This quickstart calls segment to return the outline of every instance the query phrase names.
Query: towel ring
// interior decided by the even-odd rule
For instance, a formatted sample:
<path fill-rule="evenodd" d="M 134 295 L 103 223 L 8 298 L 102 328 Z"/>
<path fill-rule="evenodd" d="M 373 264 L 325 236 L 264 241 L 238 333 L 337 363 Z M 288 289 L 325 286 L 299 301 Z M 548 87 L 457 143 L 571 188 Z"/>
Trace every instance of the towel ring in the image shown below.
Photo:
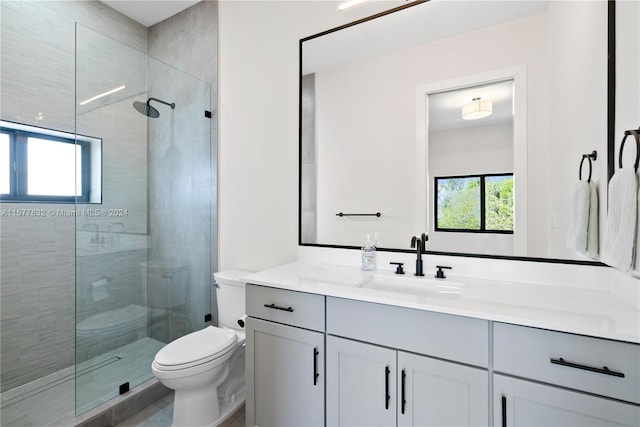
<path fill-rule="evenodd" d="M 587 155 L 583 155 L 582 159 L 580 163 L 579 172 L 579 180 L 582 180 L 582 167 L 585 160 L 586 159 L 588 159 L 589 171 L 589 173 L 587 181 L 588 183 L 591 181 L 592 173 L 592 164 L 591 157 Z"/>
<path fill-rule="evenodd" d="M 620 146 L 619 157 L 619 167 L 622 168 L 622 162 L 624 145 L 626 140 L 628 136 L 632 135 L 635 139 L 636 143 L 636 157 L 634 167 L 635 171 L 637 172 L 640 161 L 640 132 L 636 130 L 626 130 Z"/>
<path fill-rule="evenodd" d="M 579 168 L 579 180 L 582 180 L 582 169 L 585 158 L 588 158 L 589 162 L 589 175 L 587 181 L 588 182 L 590 182 L 592 177 L 592 160 L 596 160 L 597 158 L 597 151 L 595 150 L 591 152 L 593 153 L 587 154 L 583 154 L 582 157 Z"/>

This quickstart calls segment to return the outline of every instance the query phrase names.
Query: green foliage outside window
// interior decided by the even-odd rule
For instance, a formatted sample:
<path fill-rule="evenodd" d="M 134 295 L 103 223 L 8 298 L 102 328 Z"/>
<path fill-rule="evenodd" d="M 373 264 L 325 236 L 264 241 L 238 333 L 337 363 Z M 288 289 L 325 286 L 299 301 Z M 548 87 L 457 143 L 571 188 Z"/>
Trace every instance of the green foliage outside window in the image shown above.
<path fill-rule="evenodd" d="M 438 228 L 451 229 L 480 230 L 480 178 L 451 178 L 438 180 L 437 191 L 438 214 L 437 219 L 437 224 Z"/>
<path fill-rule="evenodd" d="M 485 228 L 488 230 L 513 230 L 513 223 L 514 216 L 513 209 L 514 205 L 513 184 L 513 176 L 497 176 L 495 177 L 486 177 L 485 182 L 485 219 L 486 223 Z"/>
<path fill-rule="evenodd" d="M 441 230 L 446 230 L 498 232 L 513 232 L 514 215 L 513 210 L 514 205 L 513 182 L 513 174 L 503 175 L 485 175 L 469 177 L 458 177 L 436 178 L 436 194 L 437 206 L 436 229 Z M 482 205 L 481 201 L 484 197 L 484 224 L 482 222 Z"/>

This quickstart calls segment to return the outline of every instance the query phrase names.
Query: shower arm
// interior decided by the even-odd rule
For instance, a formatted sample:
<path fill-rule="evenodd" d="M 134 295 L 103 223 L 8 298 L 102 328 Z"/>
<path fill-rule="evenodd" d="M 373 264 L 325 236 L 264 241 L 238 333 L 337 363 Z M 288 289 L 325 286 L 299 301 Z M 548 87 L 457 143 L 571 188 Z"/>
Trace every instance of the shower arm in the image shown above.
<path fill-rule="evenodd" d="M 148 105 L 152 100 L 163 104 L 171 107 L 171 109 L 175 109 L 175 103 L 169 103 L 162 100 L 156 98 L 150 97 L 147 102 Z"/>

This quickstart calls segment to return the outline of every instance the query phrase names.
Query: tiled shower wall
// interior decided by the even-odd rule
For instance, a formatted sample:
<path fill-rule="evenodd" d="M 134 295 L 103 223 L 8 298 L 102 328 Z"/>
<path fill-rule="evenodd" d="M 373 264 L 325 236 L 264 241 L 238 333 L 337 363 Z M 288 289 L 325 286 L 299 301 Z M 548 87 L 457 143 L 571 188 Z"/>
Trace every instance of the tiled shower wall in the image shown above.
<path fill-rule="evenodd" d="M 50 216 L 42 218 L 4 216 L 0 217 L 0 282 L 1 348 L 0 363 L 2 367 L 1 390 L 5 391 L 71 365 L 74 361 L 75 239 L 75 218 Z M 0 109 L 1 119 L 74 133 L 75 121 L 74 42 L 76 21 L 144 53 L 147 47 L 147 29 L 97 1 L 16 1 L 0 1 L 1 100 Z M 105 156 L 118 151 L 106 135 L 93 134 L 104 138 Z M 0 207 L 7 214 L 9 209 L 24 208 L 24 204 L 2 203 Z M 54 209 L 74 209 L 69 205 L 45 205 Z M 39 208 L 43 205 L 28 204 L 28 208 Z M 110 180 L 105 166 L 104 181 Z M 118 174 L 128 169 L 115 167 Z"/>
<path fill-rule="evenodd" d="M 162 76 L 154 75 L 154 69 L 150 66 L 150 97 L 155 93 L 178 98 L 167 100 L 176 103 L 173 140 L 166 123 L 155 121 L 149 128 L 150 157 L 149 163 L 150 259 L 162 259 L 174 265 L 188 265 L 190 270 L 189 296 L 191 303 L 188 315 L 192 330 L 204 327 L 204 314 L 213 311 L 213 319 L 217 319 L 216 306 L 209 308 L 211 273 L 217 271 L 217 245 L 211 243 L 217 241 L 217 208 L 216 203 L 217 179 L 217 83 L 218 69 L 217 65 L 218 1 L 202 1 L 172 17 L 149 27 L 148 54 L 210 85 L 210 91 L 204 92 L 200 83 L 181 79 L 172 80 L 171 73 L 162 67 Z M 195 107 L 207 102 L 211 105 L 212 119 L 204 119 L 204 111 Z M 172 340 L 180 330 L 170 326 Z M 201 96 L 209 96 L 210 100 L 203 100 Z"/>

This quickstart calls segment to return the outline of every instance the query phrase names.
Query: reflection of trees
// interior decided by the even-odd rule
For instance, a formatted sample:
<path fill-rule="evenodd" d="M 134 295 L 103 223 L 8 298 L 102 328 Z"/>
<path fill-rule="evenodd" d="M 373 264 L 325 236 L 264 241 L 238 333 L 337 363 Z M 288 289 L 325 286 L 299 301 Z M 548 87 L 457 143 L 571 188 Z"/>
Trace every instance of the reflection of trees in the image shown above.
<path fill-rule="evenodd" d="M 501 177 L 498 179 L 487 179 L 485 183 L 485 196 L 486 204 L 485 208 L 486 222 L 485 228 L 488 230 L 513 230 L 513 208 L 514 204 L 513 189 L 513 177 Z"/>
<path fill-rule="evenodd" d="M 438 185 L 438 227 L 449 229 L 461 229 L 480 230 L 480 178 L 451 178 L 444 180 L 439 180 Z"/>
<path fill-rule="evenodd" d="M 481 177 L 467 177 L 465 178 L 455 178 L 439 179 L 437 190 L 438 216 L 438 228 L 449 229 L 481 230 L 480 218 L 481 182 Z M 485 230 L 513 230 L 513 176 L 496 176 L 494 177 L 485 177 Z"/>

